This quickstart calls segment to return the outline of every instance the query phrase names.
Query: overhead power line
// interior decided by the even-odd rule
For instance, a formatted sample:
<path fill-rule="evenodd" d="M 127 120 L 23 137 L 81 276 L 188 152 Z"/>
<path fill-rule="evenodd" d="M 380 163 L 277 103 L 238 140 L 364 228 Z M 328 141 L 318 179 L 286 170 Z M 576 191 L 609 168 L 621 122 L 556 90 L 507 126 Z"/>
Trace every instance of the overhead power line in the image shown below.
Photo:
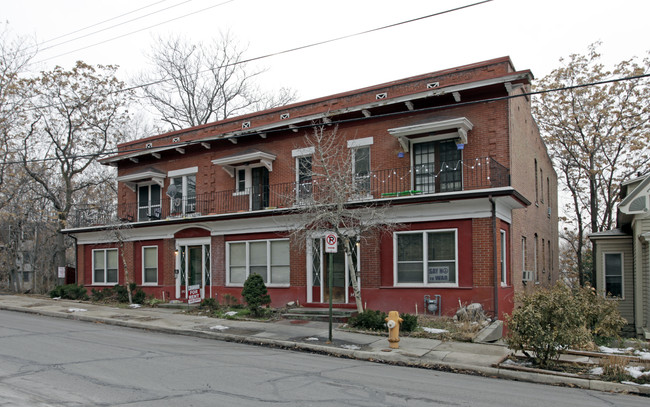
<path fill-rule="evenodd" d="M 214 5 L 189 13 L 143 28 L 121 35 L 80 48 L 60 54 L 37 61 L 36 63 L 39 63 L 63 56 L 109 42 L 140 32 L 174 21 L 196 14 L 203 12 L 210 9 L 215 8 L 232 2 L 236 0 L 228 0 L 221 3 Z M 187 0 L 186 2 L 178 4 L 169 8 L 175 7 L 182 4 L 192 0 Z M 99 32 L 105 30 L 100 30 Z"/>
<path fill-rule="evenodd" d="M 627 77 L 611 79 L 557 88 L 526 92 L 515 95 L 508 95 L 499 97 L 479 99 L 477 100 L 424 108 L 416 109 L 408 113 L 414 113 L 439 110 L 452 107 L 459 107 L 491 102 L 500 101 L 522 97 L 539 95 L 547 93 L 571 90 L 594 86 L 598 86 L 612 83 L 650 78 L 650 73 Z M 116 149 L 101 153 L 92 153 L 76 155 L 69 158 L 97 158 L 103 156 L 109 156 L 121 153 L 130 153 L 150 150 L 144 146 L 139 148 L 125 149 L 120 150 Z M 329 124 L 342 124 L 387 117 L 403 114 L 405 112 L 394 112 L 382 114 L 374 115 L 368 117 L 362 116 L 354 118 L 339 120 L 332 120 Z M 310 123 L 305 125 L 295 127 L 294 130 L 305 129 L 321 126 L 323 124 L 317 123 Z M 54 157 L 46 158 L 26 160 L 27 163 L 51 161 L 58 160 Z M 281 129 L 269 129 L 263 131 L 267 134 L 286 131 L 286 127 Z M 156 146 L 164 148 L 178 146 L 178 143 Z M 26 161 L 6 161 L 5 164 L 21 164 Z M 253 135 L 257 133 L 253 132 L 242 137 Z"/>

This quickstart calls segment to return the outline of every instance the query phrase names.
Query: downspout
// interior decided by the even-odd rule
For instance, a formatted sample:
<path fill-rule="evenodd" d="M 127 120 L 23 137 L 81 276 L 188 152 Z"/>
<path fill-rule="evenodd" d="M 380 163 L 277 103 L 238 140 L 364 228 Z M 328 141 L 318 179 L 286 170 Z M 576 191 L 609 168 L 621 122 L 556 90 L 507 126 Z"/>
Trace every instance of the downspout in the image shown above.
<path fill-rule="evenodd" d="M 78 239 L 72 234 L 68 235 L 75 240 L 75 284 L 79 285 L 78 284 L 78 278 L 79 268 L 78 263 L 79 265 L 78 258 Z M 67 277 L 67 272 L 66 275 Z"/>
<path fill-rule="evenodd" d="M 494 200 L 490 194 L 489 199 L 490 204 L 491 202 L 492 212 L 492 217 L 493 257 L 494 281 L 494 306 L 495 320 L 499 319 L 498 294 L 500 279 L 499 281 L 498 268 L 497 239 L 496 211 L 496 204 Z"/>

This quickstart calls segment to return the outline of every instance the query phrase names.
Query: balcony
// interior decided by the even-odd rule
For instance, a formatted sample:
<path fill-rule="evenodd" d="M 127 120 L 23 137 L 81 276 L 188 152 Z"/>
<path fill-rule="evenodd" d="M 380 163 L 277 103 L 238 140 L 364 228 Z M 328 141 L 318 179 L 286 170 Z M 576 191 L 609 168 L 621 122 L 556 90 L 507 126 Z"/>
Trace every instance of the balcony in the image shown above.
<path fill-rule="evenodd" d="M 105 225 L 117 222 L 143 222 L 168 219 L 177 219 L 297 207 L 316 201 L 323 202 L 328 193 L 328 184 L 314 177 L 310 182 L 277 184 L 260 187 L 249 188 L 243 191 L 229 190 L 212 192 L 174 199 L 164 196 L 160 203 L 153 205 L 140 205 L 136 202 L 104 207 L 81 207 L 72 213 L 68 220 L 68 228 Z M 493 159 L 488 157 L 447 163 L 430 164 L 408 167 L 373 171 L 365 174 L 358 174 L 350 178 L 354 188 L 349 197 L 350 202 L 370 201 L 381 199 L 392 199 L 408 196 L 417 196 L 509 186 L 509 170 Z"/>

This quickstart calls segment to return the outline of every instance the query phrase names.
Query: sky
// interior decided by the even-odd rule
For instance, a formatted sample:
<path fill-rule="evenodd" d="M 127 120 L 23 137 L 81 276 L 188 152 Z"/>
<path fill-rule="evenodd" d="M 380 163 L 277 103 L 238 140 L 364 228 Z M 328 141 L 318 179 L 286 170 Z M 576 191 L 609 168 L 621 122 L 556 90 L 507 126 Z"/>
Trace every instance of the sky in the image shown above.
<path fill-rule="evenodd" d="M 537 78 L 541 78 L 560 65 L 559 59 L 574 53 L 586 53 L 588 45 L 601 40 L 602 62 L 607 66 L 634 57 L 645 57 L 650 46 L 647 18 L 650 14 L 650 1 L 644 0 L 495 0 L 486 3 L 366 34 L 257 61 L 251 64 L 267 71 L 257 78 L 261 88 L 269 90 L 289 87 L 296 91 L 300 101 L 498 57 L 510 56 L 517 70 L 530 69 Z M 78 59 L 90 64 L 119 64 L 118 78 L 128 82 L 147 66 L 146 54 L 156 36 L 183 35 L 194 41 L 210 41 L 222 31 L 230 31 L 247 50 L 245 56 L 256 57 L 429 15 L 474 3 L 481 0 L 327 0 L 24 0 L 16 1 L 2 0 L 0 19 L 15 34 L 28 37 L 40 44 L 32 67 L 33 71 L 50 70 L 57 64 L 69 70 Z"/>

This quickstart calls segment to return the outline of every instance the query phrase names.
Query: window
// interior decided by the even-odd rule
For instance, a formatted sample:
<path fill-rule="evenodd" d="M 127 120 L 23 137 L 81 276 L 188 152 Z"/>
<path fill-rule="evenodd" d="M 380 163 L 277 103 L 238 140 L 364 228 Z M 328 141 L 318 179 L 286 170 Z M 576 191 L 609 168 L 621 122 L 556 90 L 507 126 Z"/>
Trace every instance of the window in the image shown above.
<path fill-rule="evenodd" d="M 441 284 L 457 286 L 457 230 L 441 230 L 417 232 L 394 233 L 395 273 L 395 284 L 402 284 L 437 285 Z"/>
<path fill-rule="evenodd" d="M 540 195 L 541 202 L 543 205 L 544 201 L 544 184 L 543 169 L 540 168 L 540 186 L 541 190 Z"/>
<path fill-rule="evenodd" d="M 538 194 L 538 190 L 539 186 L 538 181 L 538 164 L 536 158 L 534 161 L 534 165 L 535 183 L 535 203 L 537 204 L 539 199 Z"/>
<path fill-rule="evenodd" d="M 550 207 L 551 204 L 550 191 L 550 181 L 549 177 L 546 178 L 547 184 L 547 203 Z"/>
<path fill-rule="evenodd" d="M 501 280 L 501 285 L 507 285 L 507 249 L 506 230 L 500 230 L 501 246 L 500 260 Z"/>
<path fill-rule="evenodd" d="M 534 277 L 536 282 L 539 281 L 538 270 L 538 252 L 537 254 L 538 248 L 538 236 L 536 233 L 534 236 L 533 258 L 533 269 Z"/>
<path fill-rule="evenodd" d="M 93 284 L 102 284 L 111 285 L 118 284 L 118 249 L 100 249 L 98 250 L 93 250 Z"/>
<path fill-rule="evenodd" d="M 361 147 L 359 148 L 355 148 L 352 152 L 353 175 L 354 189 L 355 193 L 362 196 L 370 194 L 370 147 Z"/>
<path fill-rule="evenodd" d="M 457 191 L 462 189 L 462 179 L 461 150 L 458 150 L 456 143 L 452 140 L 446 140 L 442 141 L 433 141 L 413 144 L 414 182 L 414 189 L 419 191 L 432 193 L 437 191 L 442 192 Z"/>
<path fill-rule="evenodd" d="M 196 174 L 199 167 L 192 167 L 186 169 L 171 171 L 167 174 L 170 178 L 170 185 L 166 194 L 170 197 L 171 205 L 171 214 L 174 216 L 181 216 L 187 214 L 193 214 L 196 210 Z"/>
<path fill-rule="evenodd" d="M 244 283 L 248 276 L 252 273 L 256 273 L 261 275 L 265 283 L 269 285 L 289 285 L 290 280 L 289 251 L 289 240 L 262 240 L 239 242 L 227 242 L 227 259 L 228 279 L 227 283 L 230 285 L 240 285 Z"/>
<path fill-rule="evenodd" d="M 310 198 L 312 194 L 312 158 L 313 157 L 309 156 L 296 157 L 297 178 L 298 192 L 298 199 L 302 200 Z"/>
<path fill-rule="evenodd" d="M 160 219 L 161 215 L 161 187 L 157 184 L 153 184 L 149 185 L 138 185 L 138 221 L 142 221 Z"/>
<path fill-rule="evenodd" d="M 522 280 L 526 281 L 530 280 L 530 276 L 527 276 L 526 274 L 527 269 L 526 254 L 527 247 L 526 249 L 526 237 L 522 236 L 521 240 L 522 252 L 522 271 L 523 275 Z"/>
<path fill-rule="evenodd" d="M 606 294 L 616 297 L 623 298 L 623 276 L 622 272 L 623 268 L 623 253 L 604 253 L 604 260 L 605 288 Z"/>
<path fill-rule="evenodd" d="M 240 193 L 244 193 L 246 190 L 246 169 L 242 168 L 237 170 L 236 188 L 236 192 Z"/>
<path fill-rule="evenodd" d="M 158 246 L 150 246 L 148 247 L 142 247 L 142 265 L 143 275 L 142 279 L 143 285 L 158 285 Z"/>

